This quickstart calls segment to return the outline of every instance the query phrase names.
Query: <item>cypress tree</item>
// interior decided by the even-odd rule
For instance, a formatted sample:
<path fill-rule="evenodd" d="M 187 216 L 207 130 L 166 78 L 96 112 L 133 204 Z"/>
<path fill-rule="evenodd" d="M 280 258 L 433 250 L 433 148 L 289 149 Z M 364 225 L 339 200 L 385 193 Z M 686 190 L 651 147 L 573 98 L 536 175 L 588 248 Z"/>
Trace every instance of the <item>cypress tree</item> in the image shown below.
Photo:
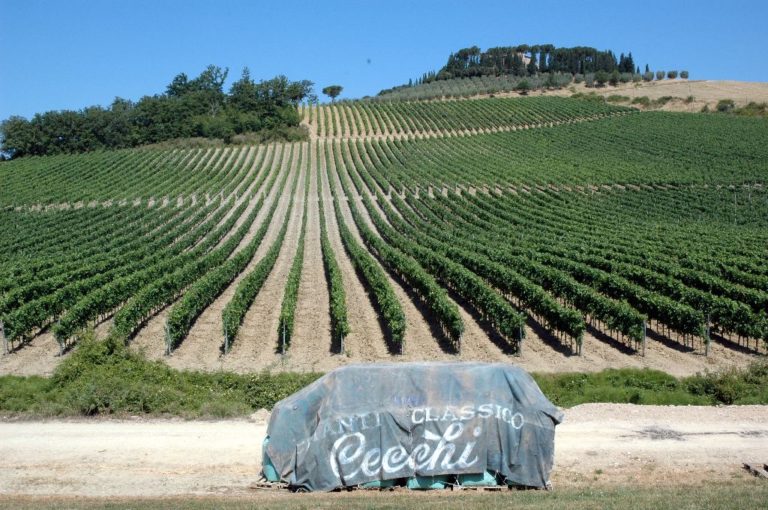
<path fill-rule="evenodd" d="M 626 68 L 624 72 L 627 72 L 632 73 L 635 68 L 635 66 L 631 52 L 630 51 L 628 55 L 626 58 Z"/>
<path fill-rule="evenodd" d="M 512 73 L 516 76 L 525 76 L 525 67 L 522 58 L 517 54 L 515 54 L 512 61 Z"/>
<path fill-rule="evenodd" d="M 535 54 L 532 54 L 529 62 L 527 66 L 527 74 L 531 76 L 535 76 L 537 74 L 537 70 Z"/>

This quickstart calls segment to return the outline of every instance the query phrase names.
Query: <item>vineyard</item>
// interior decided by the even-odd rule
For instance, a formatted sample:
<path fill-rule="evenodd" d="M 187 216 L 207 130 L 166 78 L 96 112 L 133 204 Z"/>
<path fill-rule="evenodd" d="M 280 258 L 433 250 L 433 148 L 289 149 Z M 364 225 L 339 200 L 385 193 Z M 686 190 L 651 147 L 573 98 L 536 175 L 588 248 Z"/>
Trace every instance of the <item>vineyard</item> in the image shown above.
<path fill-rule="evenodd" d="M 492 94 L 515 91 L 523 80 L 532 90 L 544 87 L 564 87 L 572 83 L 573 78 L 571 74 L 552 73 L 550 78 L 550 74 L 522 77 L 511 75 L 502 75 L 496 76 L 490 75 L 440 80 L 409 86 L 402 86 L 382 91 L 371 100 L 378 101 L 405 100 L 409 101 L 451 98 L 464 98 L 484 94 Z"/>
<path fill-rule="evenodd" d="M 358 102 L 341 103 L 324 106 L 307 107 L 305 115 L 308 123 L 320 138 L 382 138 L 390 136 L 418 138 L 440 136 L 455 136 L 502 131 L 520 130 L 595 119 L 620 113 L 629 113 L 635 111 L 628 108 L 601 103 L 593 104 L 583 101 L 564 98 L 547 98 L 539 97 L 519 99 L 490 99 L 463 101 L 445 101 L 429 103 L 383 102 L 378 103 Z"/>
<path fill-rule="evenodd" d="M 607 366 L 649 366 L 679 373 L 743 364 L 768 350 L 768 124 L 760 119 L 637 111 L 600 102 L 552 97 L 416 102 L 347 102 L 301 109 L 311 140 L 299 143 L 181 149 L 146 148 L 67 156 L 31 157 L 0 164 L 0 373 L 48 373 L 77 343 L 80 333 L 93 326 L 100 337 L 112 332 L 146 354 L 180 368 L 248 372 L 263 370 L 326 370 L 345 363 L 382 360 L 507 360 L 538 370 L 598 370 Z"/>

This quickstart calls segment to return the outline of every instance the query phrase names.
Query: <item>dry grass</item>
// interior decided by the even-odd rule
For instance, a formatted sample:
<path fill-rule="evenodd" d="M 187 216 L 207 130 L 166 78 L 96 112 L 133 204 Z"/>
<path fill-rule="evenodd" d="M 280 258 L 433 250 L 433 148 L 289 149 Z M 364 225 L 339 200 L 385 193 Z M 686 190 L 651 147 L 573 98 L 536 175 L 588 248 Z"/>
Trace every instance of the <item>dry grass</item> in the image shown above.
<path fill-rule="evenodd" d="M 178 509 L 258 509 L 352 508 L 463 509 L 469 506 L 475 509 L 492 509 L 509 506 L 519 509 L 558 509 L 567 508 L 571 510 L 592 509 L 651 509 L 674 508 L 678 510 L 699 509 L 763 508 L 768 498 L 768 483 L 757 478 L 723 483 L 695 485 L 683 484 L 674 488 L 645 487 L 634 485 L 612 488 L 586 486 L 549 492 L 539 491 L 466 492 L 460 493 L 451 491 L 419 492 L 400 491 L 390 492 L 342 492 L 326 494 L 296 494 L 272 492 L 255 492 L 247 497 L 215 496 L 197 497 L 141 498 L 0 497 L 0 508 L 12 508 L 20 510 L 42 509 L 115 509 L 130 508 L 140 510 Z"/>

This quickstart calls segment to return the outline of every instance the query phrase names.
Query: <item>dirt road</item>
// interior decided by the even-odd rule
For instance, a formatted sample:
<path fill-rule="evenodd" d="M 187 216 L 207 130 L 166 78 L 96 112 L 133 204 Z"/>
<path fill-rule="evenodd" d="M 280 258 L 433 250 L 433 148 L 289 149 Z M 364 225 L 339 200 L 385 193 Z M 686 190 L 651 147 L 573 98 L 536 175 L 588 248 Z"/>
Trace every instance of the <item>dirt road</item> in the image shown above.
<path fill-rule="evenodd" d="M 243 420 L 209 422 L 160 420 L 144 421 L 89 420 L 84 421 L 0 422 L 0 495 L 156 496 L 202 494 L 249 494 L 248 486 L 258 478 L 260 470 L 261 444 L 266 428 L 265 424 Z M 720 407 L 674 407 L 590 404 L 566 410 L 566 421 L 556 429 L 556 464 L 552 479 L 555 486 L 649 484 L 663 485 L 725 480 L 749 476 L 740 468 L 743 461 L 768 461 L 768 406 Z"/>

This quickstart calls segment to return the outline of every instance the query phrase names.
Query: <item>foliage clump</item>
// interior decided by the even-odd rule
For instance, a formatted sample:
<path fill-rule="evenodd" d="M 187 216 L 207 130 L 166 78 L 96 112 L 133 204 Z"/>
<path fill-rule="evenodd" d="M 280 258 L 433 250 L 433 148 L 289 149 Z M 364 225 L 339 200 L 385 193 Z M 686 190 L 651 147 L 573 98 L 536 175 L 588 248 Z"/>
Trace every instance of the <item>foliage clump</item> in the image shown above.
<path fill-rule="evenodd" d="M 211 373 L 178 371 L 159 361 L 150 361 L 141 353 L 128 348 L 123 339 L 113 335 L 104 340 L 97 340 L 91 330 L 81 337 L 75 351 L 62 362 L 51 378 L 6 376 L 0 377 L 0 413 L 27 414 L 39 416 L 148 415 L 161 416 L 170 415 L 188 418 L 242 416 L 262 408 L 271 409 L 275 403 L 316 380 L 321 373 L 257 373 L 244 375 L 224 372 Z M 768 361 L 756 361 L 744 369 L 735 368 L 720 372 L 709 372 L 679 379 L 663 372 L 646 369 L 610 369 L 595 373 L 532 374 L 542 390 L 555 405 L 569 407 L 583 403 L 600 402 L 669 405 L 721 405 L 768 404 Z"/>
<path fill-rule="evenodd" d="M 228 94 L 223 90 L 229 71 L 211 64 L 194 80 L 182 73 L 173 78 L 163 94 L 145 96 L 135 102 L 117 97 L 109 107 L 93 106 L 77 111 L 53 111 L 35 114 L 30 121 L 17 115 L 0 123 L 1 150 L 10 157 L 86 152 L 97 150 L 127 148 L 176 140 L 200 137 L 231 142 L 235 136 L 256 133 L 264 139 L 284 139 L 284 135 L 294 136 L 301 121 L 297 106 L 303 101 L 312 101 L 316 99 L 312 92 L 313 83 L 307 80 L 291 82 L 284 75 L 256 83 L 251 77 L 249 70 L 245 68 L 240 79 L 233 83 Z"/>
<path fill-rule="evenodd" d="M 79 341 L 75 352 L 61 363 L 51 378 L 6 376 L 0 379 L 0 412 L 13 413 L 30 413 L 44 416 L 91 415 L 130 415 L 137 414 L 182 416 L 187 418 L 241 416 L 262 408 L 271 409 L 275 403 L 317 379 L 319 374 L 275 374 L 259 373 L 243 375 L 225 372 L 207 373 L 174 370 L 161 361 L 150 361 L 141 353 L 128 348 L 122 338 L 113 335 L 105 340 L 98 340 L 88 331 Z"/>

